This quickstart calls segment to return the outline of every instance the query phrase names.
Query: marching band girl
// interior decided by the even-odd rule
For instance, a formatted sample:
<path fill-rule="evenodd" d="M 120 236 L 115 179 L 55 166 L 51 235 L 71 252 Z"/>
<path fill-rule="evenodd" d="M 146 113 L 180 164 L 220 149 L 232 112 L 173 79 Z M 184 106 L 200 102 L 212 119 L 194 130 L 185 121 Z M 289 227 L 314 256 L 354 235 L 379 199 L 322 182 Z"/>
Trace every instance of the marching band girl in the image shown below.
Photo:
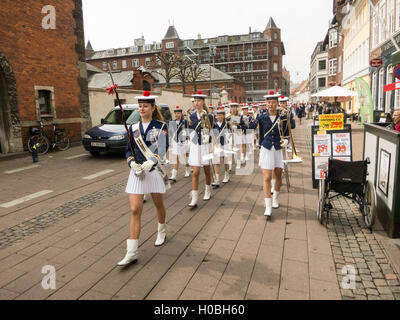
<path fill-rule="evenodd" d="M 233 137 L 232 135 L 233 140 L 232 145 L 233 143 L 233 150 L 235 153 L 236 168 L 237 170 L 241 168 L 240 154 L 241 150 L 242 140 L 242 132 L 240 129 L 240 116 L 238 108 L 239 108 L 239 104 L 233 101 L 230 105 L 230 122 L 231 128 L 233 132 Z"/>
<path fill-rule="evenodd" d="M 192 185 L 192 200 L 188 207 L 196 207 L 198 202 L 199 182 L 200 172 L 201 168 L 204 168 L 206 179 L 205 193 L 203 201 L 208 201 L 211 197 L 212 182 L 211 173 L 211 160 L 204 160 L 204 156 L 208 156 L 211 152 L 211 138 L 210 131 L 212 128 L 214 117 L 210 113 L 205 104 L 205 98 L 208 97 L 198 90 L 197 94 L 193 95 L 194 101 L 195 112 L 192 113 L 190 117 L 191 122 L 190 129 L 195 130 L 191 133 L 189 145 L 190 146 L 189 157 L 189 165 L 193 168 Z M 208 121 L 210 125 L 210 128 L 204 128 Z"/>
<path fill-rule="evenodd" d="M 215 173 L 216 179 L 212 185 L 219 188 L 219 180 L 221 168 L 221 159 L 224 159 L 225 171 L 225 175 L 222 183 L 228 183 L 230 179 L 230 166 L 232 163 L 232 155 L 227 152 L 232 150 L 231 139 L 231 128 L 230 123 L 226 121 L 225 116 L 225 109 L 222 107 L 217 110 L 217 119 L 214 125 L 214 134 L 216 138 L 216 142 L 221 151 L 218 153 L 214 153 L 213 163 L 215 166 Z"/>
<path fill-rule="evenodd" d="M 186 165 L 185 172 L 185 177 L 190 176 L 190 168 L 185 156 L 187 152 L 187 138 L 186 140 L 188 125 L 188 121 L 183 118 L 183 111 L 181 107 L 177 106 L 174 111 L 176 121 L 169 127 L 175 131 L 172 140 L 172 150 L 171 152 L 174 159 L 174 167 L 171 176 L 169 180 L 176 182 L 177 178 L 177 175 L 179 167 L 179 163 Z"/>
<path fill-rule="evenodd" d="M 279 208 L 279 201 L 278 201 L 280 190 L 282 183 L 282 173 L 284 167 L 280 133 L 279 130 L 279 121 L 287 119 L 286 115 L 282 115 L 277 111 L 279 94 L 271 91 L 269 95 L 265 96 L 269 104 L 269 110 L 263 115 L 259 117 L 261 131 L 260 134 L 260 143 L 261 147 L 259 165 L 263 171 L 263 188 L 264 192 L 266 209 L 264 214 L 269 219 L 272 215 L 272 208 Z M 276 177 L 275 192 L 271 196 L 271 181 L 273 171 Z M 292 119 L 291 120 L 291 125 L 294 126 Z"/>
<path fill-rule="evenodd" d="M 139 104 L 139 110 L 141 119 L 138 124 L 130 126 L 130 138 L 126 150 L 126 154 L 127 162 L 131 169 L 129 179 L 126 187 L 126 191 L 129 195 L 130 204 L 132 212 L 130 227 L 130 237 L 127 241 L 127 253 L 124 259 L 118 263 L 118 266 L 125 266 L 137 261 L 138 255 L 139 240 L 141 228 L 141 218 L 143 207 L 143 199 L 145 194 L 151 194 L 154 203 L 157 210 L 158 222 L 158 233 L 155 246 L 159 246 L 163 245 L 166 239 L 166 212 L 163 200 L 163 195 L 169 187 L 168 183 L 168 179 L 163 179 L 158 170 L 161 160 L 166 155 L 168 148 L 168 131 L 166 123 L 162 122 L 163 118 L 159 108 L 155 103 L 156 96 L 151 96 L 149 91 L 145 91 L 143 96 L 137 97 Z"/>
<path fill-rule="evenodd" d="M 242 108 L 243 114 L 240 119 L 240 129 L 241 127 L 243 133 L 242 138 L 242 151 L 241 160 L 242 164 L 246 161 L 250 160 L 249 154 L 253 153 L 252 152 L 252 145 L 254 141 L 254 131 L 257 127 L 257 123 L 255 119 L 249 114 L 249 108 L 246 104 Z"/>

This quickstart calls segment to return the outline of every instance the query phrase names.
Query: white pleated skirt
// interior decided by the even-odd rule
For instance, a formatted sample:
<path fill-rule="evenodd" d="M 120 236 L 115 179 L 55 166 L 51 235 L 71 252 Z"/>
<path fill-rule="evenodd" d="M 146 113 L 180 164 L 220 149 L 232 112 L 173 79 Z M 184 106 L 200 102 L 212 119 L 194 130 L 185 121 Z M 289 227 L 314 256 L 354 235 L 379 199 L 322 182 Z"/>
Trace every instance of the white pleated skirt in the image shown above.
<path fill-rule="evenodd" d="M 264 170 L 274 170 L 275 168 L 279 168 L 283 169 L 284 167 L 283 158 L 283 154 L 282 150 L 276 150 L 273 146 L 271 150 L 265 149 L 267 148 L 262 147 L 260 151 L 260 155 L 259 164 L 260 168 Z"/>
<path fill-rule="evenodd" d="M 209 155 L 211 150 L 211 144 L 198 145 L 191 142 L 189 144 L 190 148 L 189 153 L 189 158 L 188 162 L 191 167 L 202 167 L 211 165 L 211 161 L 205 161 L 204 162 L 203 157 Z"/>
<path fill-rule="evenodd" d="M 232 151 L 232 146 L 229 140 L 228 144 L 224 145 L 225 146 L 220 146 L 223 151 L 222 151 L 218 153 L 214 153 L 213 159 L 212 162 L 214 164 L 221 164 L 221 158 L 224 158 L 224 164 L 232 164 L 232 160 L 233 156 L 232 153 L 224 152 L 227 151 Z"/>
<path fill-rule="evenodd" d="M 245 135 L 243 135 L 243 143 L 248 144 L 253 144 L 254 142 L 254 133 L 248 133 Z"/>
<path fill-rule="evenodd" d="M 125 192 L 129 194 L 143 195 L 148 194 L 165 194 L 167 190 L 171 187 L 169 181 L 167 187 L 165 184 L 161 176 L 157 171 L 147 172 L 142 180 L 136 176 L 134 171 L 131 169 Z"/>
<path fill-rule="evenodd" d="M 183 153 L 184 154 L 188 152 L 188 145 L 180 142 L 173 141 L 172 144 L 172 155 L 179 155 Z"/>

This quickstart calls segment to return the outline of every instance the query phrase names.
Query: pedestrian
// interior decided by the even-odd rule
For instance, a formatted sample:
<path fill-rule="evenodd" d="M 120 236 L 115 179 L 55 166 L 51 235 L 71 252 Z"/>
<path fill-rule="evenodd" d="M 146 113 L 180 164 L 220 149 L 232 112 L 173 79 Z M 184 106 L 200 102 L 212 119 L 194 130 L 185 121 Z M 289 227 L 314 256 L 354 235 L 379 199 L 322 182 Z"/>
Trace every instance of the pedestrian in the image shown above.
<path fill-rule="evenodd" d="M 252 154 L 253 148 L 254 136 L 254 132 L 257 128 L 257 124 L 256 119 L 249 114 L 249 109 L 248 105 L 243 105 L 242 110 L 243 114 L 240 119 L 240 128 L 242 131 L 242 147 L 241 160 L 241 164 L 244 164 L 245 162 L 250 160 L 250 155 Z"/>
<path fill-rule="evenodd" d="M 393 121 L 389 127 L 389 128 L 398 132 L 400 132 L 400 108 L 398 108 L 394 110 L 393 117 Z"/>
<path fill-rule="evenodd" d="M 239 104 L 234 101 L 230 104 L 230 124 L 233 134 L 233 146 L 234 156 L 236 164 L 236 168 L 238 171 L 241 167 L 240 155 L 241 151 L 242 140 L 242 136 L 240 128 L 240 121 Z"/>
<path fill-rule="evenodd" d="M 301 126 L 302 122 L 302 118 L 304 117 L 305 113 L 305 108 L 304 104 L 301 104 L 297 109 L 296 111 L 298 119 L 299 119 L 299 123 Z"/>
<path fill-rule="evenodd" d="M 193 130 L 190 137 L 189 165 L 193 168 L 192 183 L 192 200 L 188 207 L 193 208 L 197 206 L 199 189 L 200 170 L 203 168 L 205 173 L 206 181 L 205 192 L 203 200 L 207 201 L 211 199 L 212 182 L 211 171 L 211 160 L 204 159 L 204 157 L 209 156 L 212 151 L 211 148 L 211 132 L 214 120 L 214 118 L 205 104 L 205 98 L 208 97 L 199 90 L 194 96 L 193 94 L 195 111 L 190 115 L 191 124 L 189 128 Z"/>
<path fill-rule="evenodd" d="M 143 96 L 137 97 L 141 119 L 138 123 L 130 126 L 130 140 L 127 145 L 126 152 L 127 163 L 131 169 L 130 174 L 126 188 L 126 191 L 129 195 L 131 210 L 130 237 L 127 241 L 127 253 L 124 259 L 118 263 L 118 266 L 126 266 L 137 261 L 138 255 L 139 240 L 141 229 L 141 217 L 143 209 L 144 194 L 151 194 L 153 200 L 157 211 L 158 223 L 158 232 L 155 246 L 160 246 L 164 244 L 166 239 L 166 210 L 163 201 L 163 196 L 170 187 L 165 181 L 157 169 L 161 167 L 161 162 L 168 150 L 168 130 L 167 126 L 164 122 L 159 108 L 155 103 L 156 96 L 151 96 L 149 91 L 145 91 Z"/>

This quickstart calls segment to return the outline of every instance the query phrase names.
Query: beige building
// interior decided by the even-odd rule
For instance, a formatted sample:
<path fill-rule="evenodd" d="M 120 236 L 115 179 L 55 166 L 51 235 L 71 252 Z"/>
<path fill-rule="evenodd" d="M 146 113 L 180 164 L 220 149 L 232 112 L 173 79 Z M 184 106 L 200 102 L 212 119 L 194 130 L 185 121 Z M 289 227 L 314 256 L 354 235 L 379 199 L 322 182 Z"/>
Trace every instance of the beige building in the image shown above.
<path fill-rule="evenodd" d="M 363 78 L 368 84 L 370 83 L 369 68 L 370 54 L 369 56 L 370 34 L 370 8 L 368 0 L 356 0 L 348 7 L 349 11 L 342 22 L 342 27 L 344 40 L 343 55 L 343 87 L 356 92 L 355 78 Z M 360 107 L 358 97 L 354 97 L 349 101 L 344 103 L 345 110 L 349 113 L 359 113 Z"/>

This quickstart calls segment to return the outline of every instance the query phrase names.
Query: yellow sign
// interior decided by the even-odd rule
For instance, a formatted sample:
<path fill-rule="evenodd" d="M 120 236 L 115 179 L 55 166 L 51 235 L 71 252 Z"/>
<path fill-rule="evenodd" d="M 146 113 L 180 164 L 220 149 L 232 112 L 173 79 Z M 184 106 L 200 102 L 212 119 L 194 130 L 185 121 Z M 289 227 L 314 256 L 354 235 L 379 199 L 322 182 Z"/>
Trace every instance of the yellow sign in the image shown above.
<path fill-rule="evenodd" d="M 331 130 L 343 130 L 344 128 L 344 115 L 342 114 L 325 114 L 319 116 L 319 129 L 320 131 Z"/>

